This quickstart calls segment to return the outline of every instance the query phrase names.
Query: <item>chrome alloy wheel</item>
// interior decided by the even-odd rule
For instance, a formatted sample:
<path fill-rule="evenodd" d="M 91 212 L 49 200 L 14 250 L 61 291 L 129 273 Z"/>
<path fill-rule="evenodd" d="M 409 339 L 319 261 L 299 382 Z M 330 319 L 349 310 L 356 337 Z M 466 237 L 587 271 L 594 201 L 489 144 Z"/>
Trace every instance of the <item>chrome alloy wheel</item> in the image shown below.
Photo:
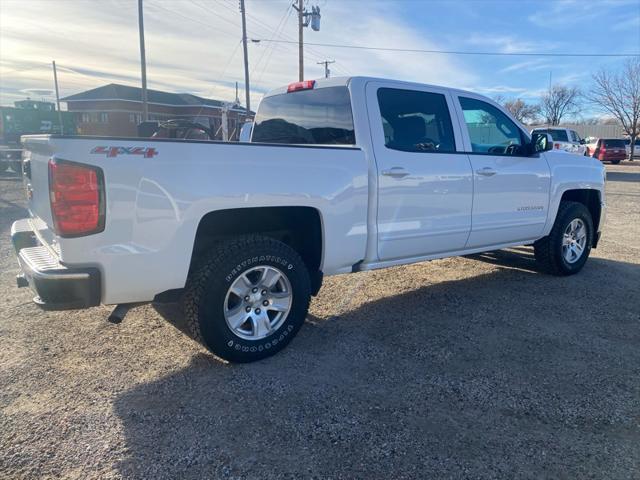
<path fill-rule="evenodd" d="M 587 237 L 587 228 L 583 220 L 579 218 L 576 218 L 569 223 L 563 235 L 562 248 L 563 257 L 567 263 L 572 264 L 578 261 L 584 253 L 586 247 Z"/>
<path fill-rule="evenodd" d="M 268 336 L 280 327 L 287 317 L 291 309 L 293 297 L 291 285 L 285 274 L 275 267 L 262 265 L 250 269 L 242 273 L 232 284 L 226 294 L 224 306 L 224 315 L 228 326 L 233 333 L 241 338 L 249 340 L 259 340 Z"/>

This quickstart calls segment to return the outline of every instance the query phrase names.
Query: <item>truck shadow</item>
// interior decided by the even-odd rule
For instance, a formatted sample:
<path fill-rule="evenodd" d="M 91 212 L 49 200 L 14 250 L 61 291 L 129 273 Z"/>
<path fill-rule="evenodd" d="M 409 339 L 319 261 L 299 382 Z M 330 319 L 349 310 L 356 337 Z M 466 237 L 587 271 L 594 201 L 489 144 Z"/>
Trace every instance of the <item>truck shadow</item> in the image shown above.
<path fill-rule="evenodd" d="M 533 273 L 530 248 L 477 255 L 472 258 L 499 266 L 491 272 L 453 281 L 437 281 L 411 291 L 395 292 L 336 314 L 312 313 L 296 339 L 280 354 L 252 365 L 229 365 L 203 353 L 195 356 L 188 367 L 120 394 L 113 407 L 124 428 L 127 455 L 117 467 L 124 478 L 304 478 L 369 478 L 516 477 L 523 472 L 542 472 L 549 477 L 624 477 L 637 465 L 640 436 L 634 419 L 638 418 L 640 311 L 640 265 L 592 258 L 579 276 L 560 278 Z M 320 295 L 325 305 L 345 294 L 333 285 Z M 174 324 L 180 311 L 165 304 L 158 309 Z M 376 283 L 390 280 L 395 272 L 376 273 Z M 606 315 L 609 305 L 617 305 L 618 316 Z M 473 268 L 474 261 L 461 260 L 461 268 Z"/>

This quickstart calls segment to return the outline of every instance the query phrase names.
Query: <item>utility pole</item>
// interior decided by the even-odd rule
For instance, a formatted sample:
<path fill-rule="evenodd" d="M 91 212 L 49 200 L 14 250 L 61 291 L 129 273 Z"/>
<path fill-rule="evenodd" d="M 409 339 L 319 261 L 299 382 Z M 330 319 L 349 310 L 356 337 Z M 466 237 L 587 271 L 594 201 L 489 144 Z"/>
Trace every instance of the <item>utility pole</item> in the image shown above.
<path fill-rule="evenodd" d="M 310 12 L 304 10 L 303 0 L 298 0 L 296 4 L 295 1 L 292 6 L 298 13 L 299 52 L 299 81 L 304 81 L 304 69 L 303 46 L 303 28 L 311 25 L 312 30 L 316 31 L 320 31 L 320 18 L 321 20 L 320 9 L 318 6 L 313 6 Z"/>
<path fill-rule="evenodd" d="M 64 134 L 64 130 L 62 116 L 60 107 L 59 86 L 58 88 L 57 72 L 55 60 L 52 62 L 54 78 L 55 91 L 56 95 L 56 100 L 60 130 L 60 134 L 62 135 Z"/>
<path fill-rule="evenodd" d="M 140 49 L 141 65 L 142 96 L 142 113 L 143 121 L 148 121 L 147 87 L 146 68 L 146 62 L 145 47 L 144 34 L 143 11 L 143 0 L 138 0 L 138 10 Z"/>
<path fill-rule="evenodd" d="M 330 71 L 328 67 L 329 64 L 335 63 L 335 60 L 330 60 L 332 61 L 326 60 L 324 61 L 317 62 L 317 64 L 324 65 L 325 69 L 325 78 L 329 78 L 330 75 Z"/>
<path fill-rule="evenodd" d="M 304 13 L 303 0 L 298 0 L 298 5 L 297 9 L 298 13 L 298 23 L 299 45 L 299 81 L 304 81 L 304 69 L 303 46 L 303 37 L 304 17 Z"/>
<path fill-rule="evenodd" d="M 244 57 L 244 64 L 245 86 L 246 108 L 246 116 L 245 120 L 249 118 L 250 112 L 250 90 L 249 71 L 248 60 L 247 37 L 246 26 L 245 9 L 245 5 L 244 0 L 240 0 L 240 7 L 242 22 L 242 37 Z"/>

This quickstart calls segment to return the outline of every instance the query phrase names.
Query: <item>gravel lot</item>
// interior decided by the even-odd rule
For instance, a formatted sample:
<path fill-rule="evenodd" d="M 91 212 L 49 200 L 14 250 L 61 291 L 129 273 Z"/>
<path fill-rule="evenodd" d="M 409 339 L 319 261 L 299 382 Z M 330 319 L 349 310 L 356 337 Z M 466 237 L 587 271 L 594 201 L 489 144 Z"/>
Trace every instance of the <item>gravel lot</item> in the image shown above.
<path fill-rule="evenodd" d="M 327 279 L 320 296 L 313 300 L 307 324 L 289 347 L 275 357 L 248 366 L 221 363 L 181 332 L 180 312 L 175 305 L 142 306 L 132 310 L 121 325 L 107 324 L 107 307 L 77 312 L 42 312 L 32 302 L 29 290 L 15 288 L 14 276 L 18 271 L 9 240 L 10 222 L 25 215 L 22 187 L 16 176 L 0 176 L 0 394 L 0 478 L 14 478 L 361 478 L 365 479 L 430 478 L 640 478 L 640 164 L 609 167 L 608 215 L 604 238 L 581 274 L 570 278 L 556 278 L 537 273 L 528 247 Z"/>

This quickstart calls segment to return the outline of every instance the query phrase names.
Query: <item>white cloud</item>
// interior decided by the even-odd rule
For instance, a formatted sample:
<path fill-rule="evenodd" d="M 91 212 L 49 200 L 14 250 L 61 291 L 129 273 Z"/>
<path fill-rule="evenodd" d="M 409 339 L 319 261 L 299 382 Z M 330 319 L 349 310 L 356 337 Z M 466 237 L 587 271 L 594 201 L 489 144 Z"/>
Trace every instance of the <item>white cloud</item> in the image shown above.
<path fill-rule="evenodd" d="M 502 53 L 525 53 L 547 51 L 556 48 L 557 44 L 547 41 L 537 41 L 527 40 L 511 35 L 472 34 L 465 42 L 470 45 L 484 47 Z"/>
<path fill-rule="evenodd" d="M 569 26 L 578 25 L 592 26 L 594 21 L 602 18 L 608 11 L 619 8 L 626 10 L 628 8 L 637 8 L 638 4 L 638 0 L 602 0 L 598 1 L 572 0 L 557 0 L 551 2 L 539 3 L 540 7 L 537 13 L 528 16 L 528 20 L 535 25 L 539 27 L 556 28 L 565 28 Z"/>
<path fill-rule="evenodd" d="M 523 71 L 531 71 L 548 70 L 553 69 L 555 65 L 551 63 L 546 59 L 537 59 L 524 61 L 515 63 L 508 66 L 500 70 L 500 73 L 505 73 Z"/>
<path fill-rule="evenodd" d="M 112 82 L 138 85 L 140 73 L 136 2 L 108 1 L 70 1 L 52 2 L 2 0 L 0 24 L 0 100 L 5 103 L 24 97 L 27 90 L 44 90 L 53 86 L 50 62 L 55 59 L 59 67 L 59 80 L 62 97 Z M 216 1 L 195 0 L 190 2 L 145 0 L 145 29 L 149 88 L 191 93 L 231 101 L 235 96 L 235 81 L 240 82 L 239 98 L 244 99 L 240 18 L 235 1 Z M 315 62 L 326 59 L 335 59 L 332 69 L 334 75 L 353 74 L 392 77 L 422 82 L 459 86 L 476 82 L 475 77 L 464 64 L 444 56 L 310 46 L 305 49 L 306 76 L 314 79 L 323 75 L 323 67 Z M 323 4 L 321 32 L 305 29 L 305 40 L 309 42 L 366 45 L 392 47 L 418 46 L 425 49 L 438 49 L 437 43 L 399 18 L 391 5 L 375 4 L 359 10 L 357 22 L 353 21 L 353 5 Z M 266 90 L 297 80 L 297 44 L 263 43 L 249 46 L 252 87 L 252 108 Z M 296 19 L 289 0 L 270 1 L 247 1 L 249 37 L 270 39 L 278 25 L 282 27 L 276 38 L 295 41 L 297 37 Z"/>
<path fill-rule="evenodd" d="M 625 19 L 620 20 L 619 22 L 615 22 L 611 25 L 611 29 L 615 31 L 621 31 L 635 29 L 636 32 L 640 32 L 640 15 L 636 15 Z"/>

